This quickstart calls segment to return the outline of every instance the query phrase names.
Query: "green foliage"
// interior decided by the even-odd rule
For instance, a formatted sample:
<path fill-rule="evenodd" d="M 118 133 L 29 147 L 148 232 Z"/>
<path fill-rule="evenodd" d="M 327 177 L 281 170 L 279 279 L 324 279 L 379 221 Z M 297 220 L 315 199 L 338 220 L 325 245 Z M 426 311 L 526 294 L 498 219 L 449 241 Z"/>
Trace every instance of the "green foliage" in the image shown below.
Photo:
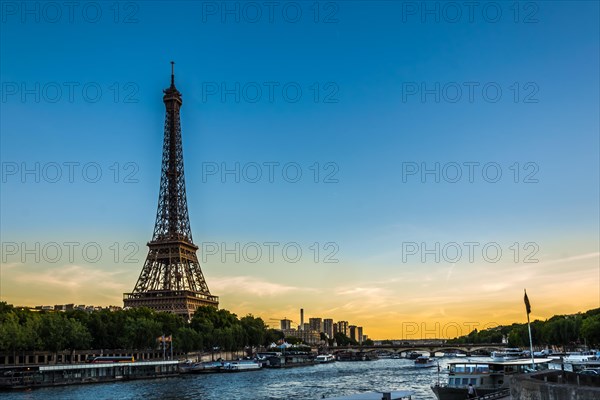
<path fill-rule="evenodd" d="M 588 345 L 600 345 L 600 314 L 596 314 L 587 318 L 582 322 L 581 329 L 581 334 L 587 341 Z"/>
<path fill-rule="evenodd" d="M 280 340 L 284 338 L 284 336 L 283 332 L 275 329 L 267 329 L 265 333 L 265 338 L 262 345 L 266 347 L 273 343 L 277 343 Z"/>
<path fill-rule="evenodd" d="M 186 353 L 199 349 L 203 348 L 203 338 L 198 332 L 191 328 L 187 327 L 181 327 L 173 334 L 174 348 L 175 348 Z"/>
<path fill-rule="evenodd" d="M 358 345 L 357 341 L 350 338 L 340 332 L 334 334 L 334 338 L 338 346 Z"/>
<path fill-rule="evenodd" d="M 285 341 L 289 344 L 293 345 L 297 345 L 303 343 L 302 339 L 295 337 L 290 336 L 290 337 L 285 338 Z"/>
<path fill-rule="evenodd" d="M 538 320 L 531 322 L 532 341 L 534 346 L 577 346 L 583 344 L 586 340 L 588 345 L 600 345 L 600 308 L 573 315 L 557 315 L 545 321 Z M 527 324 L 513 324 L 508 326 L 502 326 L 479 331 L 475 330 L 467 335 L 447 341 L 451 344 L 480 343 L 501 343 L 504 335 L 507 339 L 509 345 L 516 347 L 529 347 L 529 337 Z"/>
<path fill-rule="evenodd" d="M 9 352 L 36 350 L 55 351 L 93 349 L 158 349 L 157 337 L 173 335 L 174 350 L 181 351 L 210 350 L 217 348 L 224 350 L 237 350 L 247 346 L 266 346 L 283 339 L 283 333 L 267 327 L 262 319 L 249 315 L 240 319 L 229 311 L 212 307 L 200 307 L 189 323 L 179 316 L 143 308 L 123 310 L 113 312 L 106 310 L 89 313 L 81 311 L 59 312 L 33 312 L 29 310 L 16 308 L 4 302 L 0 302 L 0 351 Z M 534 345 L 554 345 L 573 346 L 583 344 L 585 340 L 589 346 L 600 346 L 600 308 L 573 315 L 557 315 L 545 321 L 532 321 L 531 326 Z M 500 343 L 504 335 L 512 346 L 525 347 L 529 344 L 526 324 L 513 324 L 479 331 L 475 330 L 464 336 L 449 340 L 448 343 Z M 335 340 L 339 346 L 356 345 L 357 343 L 341 333 L 335 333 Z M 295 342 L 293 338 L 288 338 L 289 343 Z M 369 345 L 373 342 L 369 340 L 363 344 Z"/>
<path fill-rule="evenodd" d="M 12 351 L 43 350 L 52 351 L 94 349 L 127 349 L 136 350 L 157 349 L 160 344 L 157 339 L 163 335 L 168 336 L 172 335 L 174 349 L 186 352 L 198 350 L 211 350 L 215 348 L 226 350 L 237 350 L 247 346 L 257 346 L 269 344 L 283 337 L 281 332 L 268 329 L 263 320 L 250 315 L 240 319 L 234 314 L 226 310 L 218 310 L 213 307 L 202 307 L 198 309 L 190 323 L 177 315 L 140 308 L 112 312 L 107 310 L 96 311 L 89 313 L 82 311 L 56 312 L 35 312 L 25 309 L 17 309 L 4 302 L 0 302 L 0 351 Z"/>

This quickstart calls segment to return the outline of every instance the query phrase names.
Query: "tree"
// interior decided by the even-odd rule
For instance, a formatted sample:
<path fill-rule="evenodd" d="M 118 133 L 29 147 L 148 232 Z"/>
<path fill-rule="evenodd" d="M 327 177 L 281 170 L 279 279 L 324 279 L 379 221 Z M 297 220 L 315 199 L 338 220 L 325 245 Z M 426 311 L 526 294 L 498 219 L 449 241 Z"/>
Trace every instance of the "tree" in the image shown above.
<path fill-rule="evenodd" d="M 290 337 L 286 337 L 285 340 L 288 344 L 295 345 L 297 345 L 303 343 L 301 338 L 291 336 Z"/>
<path fill-rule="evenodd" d="M 193 329 L 188 327 L 182 327 L 177 330 L 173 336 L 173 346 L 175 350 L 180 351 L 187 353 L 191 351 L 197 350 L 202 348 L 202 336 L 197 332 Z"/>
<path fill-rule="evenodd" d="M 122 347 L 130 349 L 148 349 L 157 347 L 157 338 L 163 334 L 161 330 L 162 328 L 161 324 L 151 319 L 144 317 L 138 318 L 136 319 L 129 317 L 126 322 L 125 328 L 122 337 Z"/>
<path fill-rule="evenodd" d="M 600 344 L 600 315 L 596 314 L 595 316 L 585 318 L 582 322 L 581 329 L 581 336 L 586 339 L 588 345 L 596 345 Z"/>
<path fill-rule="evenodd" d="M 262 345 L 265 339 L 266 335 L 266 330 L 267 328 L 264 322 L 261 318 L 256 318 L 249 314 L 241 319 L 240 322 L 245 335 L 246 341 L 245 345 L 254 346 L 258 346 Z"/>
<path fill-rule="evenodd" d="M 67 336 L 65 330 L 65 321 L 64 314 L 52 313 L 40 314 L 41 320 L 39 334 L 42 340 L 43 348 L 54 352 L 65 350 L 67 347 Z"/>
<path fill-rule="evenodd" d="M 274 329 L 268 329 L 265 333 L 265 337 L 263 343 L 264 346 L 267 347 L 272 343 L 276 343 L 284 338 L 284 335 L 282 331 Z"/>
<path fill-rule="evenodd" d="M 24 350 L 22 332 L 17 315 L 11 311 L 5 315 L 0 326 L 0 349 L 4 350 L 15 351 Z"/>
<path fill-rule="evenodd" d="M 520 329 L 516 328 L 512 330 L 511 330 L 508 336 L 508 342 L 509 346 L 515 347 L 519 347 L 524 346 L 525 343 L 522 338 L 522 334 Z"/>
<path fill-rule="evenodd" d="M 69 349 L 74 350 L 89 349 L 92 341 L 92 337 L 90 333 L 87 329 L 81 322 L 71 318 L 66 318 L 65 321 L 64 331 L 65 335 L 65 347 Z"/>
<path fill-rule="evenodd" d="M 353 340 L 342 333 L 341 332 L 337 332 L 334 336 L 335 340 L 339 346 L 358 345 L 357 341 Z"/>

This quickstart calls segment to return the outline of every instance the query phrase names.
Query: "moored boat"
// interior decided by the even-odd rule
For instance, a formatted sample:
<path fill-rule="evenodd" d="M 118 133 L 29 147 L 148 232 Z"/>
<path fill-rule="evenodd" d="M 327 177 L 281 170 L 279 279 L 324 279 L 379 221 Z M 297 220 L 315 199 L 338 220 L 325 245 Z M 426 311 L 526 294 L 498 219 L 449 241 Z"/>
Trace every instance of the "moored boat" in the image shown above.
<path fill-rule="evenodd" d="M 315 362 L 318 363 L 322 364 L 325 363 L 330 363 L 335 361 L 335 356 L 330 354 L 321 354 L 323 355 L 319 355 L 315 358 Z"/>
<path fill-rule="evenodd" d="M 389 390 L 391 391 L 373 392 L 366 392 L 343 396 L 327 398 L 327 400 L 379 400 L 383 399 L 386 400 L 410 400 L 415 392 L 407 390 Z"/>
<path fill-rule="evenodd" d="M 468 386 L 472 385 L 475 389 L 477 396 L 490 395 L 496 393 L 500 396 L 508 391 L 508 379 L 507 375 L 530 372 L 534 371 L 531 359 L 518 359 L 520 360 L 496 361 L 473 361 L 469 360 L 453 362 L 449 363 L 449 369 L 448 382 L 444 385 L 436 385 L 431 387 L 438 400 L 464 400 L 467 395 Z M 547 358 L 534 358 L 535 370 L 548 368 L 548 364 L 554 360 Z"/>
<path fill-rule="evenodd" d="M 524 351 L 519 348 L 507 348 L 502 351 L 494 351 L 490 354 L 493 361 L 504 361 L 513 360 L 526 357 L 528 355 Z"/>
<path fill-rule="evenodd" d="M 251 361 L 236 361 L 232 362 L 228 362 L 223 364 L 220 371 L 227 372 L 236 372 L 253 371 L 257 371 L 261 369 L 262 365 L 263 364 Z"/>
<path fill-rule="evenodd" d="M 180 364 L 179 368 L 182 373 L 202 374 L 211 373 L 215 373 L 219 372 L 223 364 L 221 361 L 215 361 L 211 362 L 206 362 L 188 363 Z"/>
<path fill-rule="evenodd" d="M 434 359 L 426 356 L 419 356 L 414 362 L 414 366 L 418 368 L 427 368 L 434 367 L 437 363 L 438 362 Z"/>

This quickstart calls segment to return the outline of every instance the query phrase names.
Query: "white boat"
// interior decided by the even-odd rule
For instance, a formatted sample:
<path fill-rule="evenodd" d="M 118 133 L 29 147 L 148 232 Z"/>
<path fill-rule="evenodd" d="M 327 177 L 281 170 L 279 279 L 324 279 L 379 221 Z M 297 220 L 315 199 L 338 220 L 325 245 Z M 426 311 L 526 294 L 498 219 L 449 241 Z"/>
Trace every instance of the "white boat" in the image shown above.
<path fill-rule="evenodd" d="M 318 363 L 330 363 L 335 361 L 335 356 L 330 354 L 325 354 L 323 355 L 319 355 L 315 358 L 315 362 Z"/>
<path fill-rule="evenodd" d="M 233 372 L 252 371 L 261 370 L 262 364 L 256 362 L 248 361 L 236 361 L 234 362 L 228 362 L 223 364 L 220 371 L 229 372 Z"/>
<path fill-rule="evenodd" d="M 437 363 L 435 359 L 427 357 L 428 356 L 419 356 L 419 357 L 415 359 L 414 364 L 415 367 L 420 368 L 425 368 L 434 367 Z"/>
<path fill-rule="evenodd" d="M 508 396 L 509 392 L 508 381 L 509 380 L 507 375 L 524 373 L 533 371 L 531 359 L 517 359 L 519 360 L 501 361 L 473 361 L 469 360 L 453 362 L 449 362 L 449 367 L 448 382 L 443 385 L 439 384 L 431 387 L 438 400 L 461 400 L 465 399 L 467 395 L 468 385 L 472 385 L 475 389 L 478 396 L 488 395 L 493 398 L 492 394 L 497 394 L 499 397 L 504 394 Z M 535 369 L 548 369 L 550 363 L 555 360 L 548 358 L 534 358 Z"/>
<path fill-rule="evenodd" d="M 493 361 L 506 361 L 519 359 L 524 357 L 527 355 L 519 348 L 507 348 L 502 351 L 494 351 L 490 354 Z"/>
<path fill-rule="evenodd" d="M 359 393 L 351 395 L 336 397 L 327 398 L 326 400 L 379 400 L 383 399 L 396 400 L 410 400 L 415 393 L 413 391 L 403 390 L 389 390 L 391 391 L 375 392 L 367 392 Z"/>
<path fill-rule="evenodd" d="M 590 351 L 568 352 L 566 357 L 562 358 L 564 363 L 580 362 L 593 361 L 598 360 L 598 350 L 588 350 Z"/>

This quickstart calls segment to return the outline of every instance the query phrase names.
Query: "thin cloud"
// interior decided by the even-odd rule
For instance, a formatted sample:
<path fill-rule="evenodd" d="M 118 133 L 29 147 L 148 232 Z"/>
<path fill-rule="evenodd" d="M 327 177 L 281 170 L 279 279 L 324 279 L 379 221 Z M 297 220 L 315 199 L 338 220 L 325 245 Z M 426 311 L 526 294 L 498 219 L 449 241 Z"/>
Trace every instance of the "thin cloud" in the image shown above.
<path fill-rule="evenodd" d="M 210 281 L 211 291 L 217 293 L 248 294 L 261 297 L 274 296 L 279 296 L 293 292 L 306 291 L 315 291 L 311 289 L 304 288 L 280 284 L 281 283 L 271 282 L 254 277 L 248 276 L 222 276 L 220 277 L 212 277 Z"/>

